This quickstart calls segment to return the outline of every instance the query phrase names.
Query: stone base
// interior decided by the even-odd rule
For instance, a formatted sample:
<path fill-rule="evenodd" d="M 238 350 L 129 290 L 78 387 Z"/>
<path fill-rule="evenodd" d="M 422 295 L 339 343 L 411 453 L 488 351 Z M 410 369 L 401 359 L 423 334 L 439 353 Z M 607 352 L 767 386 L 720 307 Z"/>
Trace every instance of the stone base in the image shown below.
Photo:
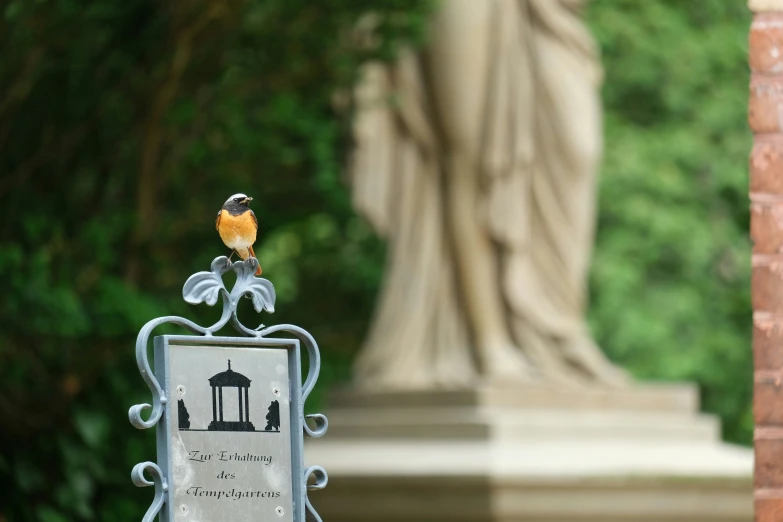
<path fill-rule="evenodd" d="M 624 390 L 576 390 L 491 386 L 471 390 L 386 393 L 339 392 L 333 398 L 326 438 L 308 442 L 305 454 L 308 463 L 324 466 L 329 474 L 329 487 L 310 496 L 315 506 L 326 522 L 351 522 L 355 520 L 416 521 L 474 520 L 478 521 L 605 522 L 634 521 L 661 522 L 752 521 L 752 450 L 721 444 L 717 419 L 699 414 L 697 389 L 689 385 L 646 386 Z"/>
<path fill-rule="evenodd" d="M 255 427 L 251 422 L 237 421 L 211 421 L 208 427 L 208 431 L 255 431 Z"/>

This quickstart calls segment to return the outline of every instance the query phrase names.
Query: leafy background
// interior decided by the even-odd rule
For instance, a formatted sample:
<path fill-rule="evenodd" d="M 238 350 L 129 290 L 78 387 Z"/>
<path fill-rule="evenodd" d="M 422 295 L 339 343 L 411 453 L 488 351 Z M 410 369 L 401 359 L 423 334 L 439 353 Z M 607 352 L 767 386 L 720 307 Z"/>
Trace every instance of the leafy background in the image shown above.
<path fill-rule="evenodd" d="M 752 439 L 752 379 L 749 220 L 746 171 L 751 139 L 746 125 L 747 103 L 747 35 L 751 17 L 744 2 L 662 0 L 642 3 L 631 0 L 598 1 L 588 10 L 588 20 L 601 46 L 605 68 L 606 149 L 601 181 L 599 227 L 591 281 L 592 296 L 591 323 L 599 341 L 613 358 L 624 363 L 640 378 L 696 381 L 701 386 L 704 409 L 721 415 L 727 440 L 750 444 Z"/>
<path fill-rule="evenodd" d="M 279 295 L 274 321 L 306 325 L 319 341 L 326 360 L 319 391 L 349 378 L 349 365 L 366 328 L 383 267 L 384 247 L 351 209 L 341 170 L 349 144 L 348 121 L 337 94 L 351 85 L 363 60 L 392 58 L 401 44 L 421 42 L 432 3 L 414 0 L 376 0 L 379 47 L 360 47 L 350 31 L 368 8 L 362 0 L 332 0 L 327 4 L 303 0 L 76 2 L 72 0 L 4 1 L 0 26 L 0 305 L 0 521 L 138 520 L 152 493 L 130 485 L 129 469 L 154 455 L 154 433 L 136 431 L 127 423 L 127 406 L 148 400 L 133 360 L 133 341 L 140 326 L 155 315 L 182 314 L 206 324 L 219 311 L 185 305 L 179 297 L 184 279 L 224 252 L 213 228 L 215 212 L 229 193 L 250 192 L 263 232 L 258 254 Z M 602 48 L 606 72 L 606 156 L 602 174 L 599 229 L 591 286 L 591 325 L 607 352 L 641 378 L 698 381 L 706 410 L 721 415 L 727 440 L 749 444 L 751 381 L 748 218 L 745 165 L 750 143 L 746 125 L 746 39 L 749 17 L 743 1 L 593 0 L 585 15 Z"/>

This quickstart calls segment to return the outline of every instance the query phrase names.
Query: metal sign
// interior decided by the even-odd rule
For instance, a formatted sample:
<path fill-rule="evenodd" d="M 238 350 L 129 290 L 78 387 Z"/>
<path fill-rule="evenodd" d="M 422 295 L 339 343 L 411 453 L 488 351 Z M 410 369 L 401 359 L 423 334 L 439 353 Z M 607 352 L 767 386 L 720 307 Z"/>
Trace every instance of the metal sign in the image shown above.
<path fill-rule="evenodd" d="M 193 274 L 184 285 L 183 297 L 187 303 L 215 305 L 221 296 L 224 310 L 218 323 L 204 328 L 184 318 L 172 316 L 151 320 L 140 330 L 136 345 L 137 365 L 152 394 L 152 403 L 131 406 L 128 419 L 139 430 L 157 426 L 158 463 L 146 462 L 135 465 L 131 475 L 135 486 L 155 485 L 156 495 L 142 522 L 150 522 L 159 514 L 161 522 L 199 522 L 219 520 L 235 522 L 265 521 L 304 522 L 306 511 L 320 521 L 307 496 L 307 490 L 322 489 L 327 483 L 326 471 L 317 466 L 303 469 L 303 434 L 316 438 L 326 434 L 327 420 L 320 414 L 304 416 L 303 406 L 318 377 L 320 360 L 317 344 L 307 332 L 291 324 L 249 329 L 240 323 L 236 311 L 241 298 L 249 296 L 256 311 L 274 312 L 275 291 L 270 281 L 254 276 L 258 261 L 253 258 L 232 264 L 225 256 L 213 260 L 210 271 Z M 163 335 L 154 338 L 154 371 L 149 367 L 148 340 L 155 327 L 167 323 L 181 325 L 198 335 Z M 220 337 L 212 335 L 229 323 L 244 337 Z M 237 280 L 230 293 L 224 285 L 221 276 L 229 271 L 237 273 Z M 308 375 L 302 384 L 300 350 L 303 346 L 308 356 Z M 142 419 L 142 412 L 152 409 L 148 419 Z M 275 334 L 289 334 L 289 338 L 269 337 Z"/>

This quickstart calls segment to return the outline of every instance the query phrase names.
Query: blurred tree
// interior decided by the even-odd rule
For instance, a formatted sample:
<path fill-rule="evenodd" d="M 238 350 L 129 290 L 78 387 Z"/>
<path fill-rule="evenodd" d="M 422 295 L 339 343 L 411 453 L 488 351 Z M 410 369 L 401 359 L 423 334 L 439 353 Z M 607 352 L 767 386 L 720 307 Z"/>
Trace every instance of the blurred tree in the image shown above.
<path fill-rule="evenodd" d="M 217 310 L 188 309 L 178 296 L 185 278 L 225 251 L 214 229 L 215 215 L 227 196 L 240 190 L 254 196 L 261 229 L 259 256 L 279 291 L 278 311 L 273 321 L 307 324 L 328 352 L 325 380 L 343 370 L 367 318 L 380 272 L 382 248 L 352 212 L 340 179 L 345 122 L 334 115 L 334 93 L 353 84 L 358 65 L 368 58 L 390 58 L 399 43 L 413 41 L 420 36 L 430 3 L 416 0 L 383 0 L 371 4 L 377 17 L 377 45 L 370 50 L 356 45 L 350 31 L 368 8 L 362 0 L 307 1 L 299 0 L 158 2 L 153 0 L 76 2 L 19 0 L 3 3 L 0 29 L 0 211 L 0 419 L 0 521 L 139 520 L 153 492 L 133 489 L 128 476 L 133 463 L 154 458 L 154 434 L 133 432 L 125 413 L 131 404 L 148 400 L 132 356 L 133 339 L 142 323 L 160 314 L 179 313 L 208 322 Z"/>
<path fill-rule="evenodd" d="M 587 18 L 602 48 L 605 67 L 606 150 L 600 190 L 600 219 L 592 277 L 591 320 L 598 339 L 614 359 L 629 367 L 637 377 L 694 381 L 701 385 L 704 407 L 722 417 L 726 439 L 750 444 L 752 433 L 751 399 L 752 387 L 749 218 L 747 192 L 747 158 L 752 143 L 746 124 L 748 74 L 746 61 L 749 14 L 745 2 L 660 0 L 640 2 L 635 0 L 592 1 Z"/>

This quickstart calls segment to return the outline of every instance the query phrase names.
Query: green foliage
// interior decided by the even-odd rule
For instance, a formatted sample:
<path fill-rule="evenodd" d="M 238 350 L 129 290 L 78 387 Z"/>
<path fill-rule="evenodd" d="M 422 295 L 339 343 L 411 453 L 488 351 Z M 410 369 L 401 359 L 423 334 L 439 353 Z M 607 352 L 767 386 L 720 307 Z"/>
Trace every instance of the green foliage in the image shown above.
<path fill-rule="evenodd" d="M 606 150 L 600 190 L 600 220 L 593 268 L 591 320 L 598 339 L 613 357 L 642 378 L 694 380 L 701 386 L 705 410 L 720 414 L 727 439 L 749 444 L 751 440 L 752 354 L 750 348 L 751 319 L 749 291 L 750 254 L 747 188 L 747 157 L 752 142 L 746 126 L 747 96 L 747 38 L 750 16 L 744 2 L 661 0 L 653 1 L 617 0 L 592 2 L 587 18 L 601 46 L 605 68 Z"/>
<path fill-rule="evenodd" d="M 227 253 L 214 230 L 215 215 L 227 196 L 240 191 L 254 195 L 261 229 L 260 257 L 281 294 L 274 321 L 307 324 L 328 354 L 324 383 L 341 373 L 366 323 L 381 270 L 382 246 L 352 213 L 341 179 L 346 121 L 335 116 L 334 93 L 351 86 L 362 60 L 392 57 L 400 42 L 417 40 L 429 6 L 417 0 L 385 0 L 372 3 L 379 25 L 376 47 L 360 47 L 351 31 L 368 7 L 362 0 L 294 0 L 161 2 L 153 0 L 76 2 L 19 0 L 5 4 L 0 16 L 0 191 L 0 362 L 1 395 L 0 521 L 139 520 L 153 492 L 133 488 L 128 478 L 131 465 L 154 457 L 154 433 L 133 431 L 125 413 L 131 404 L 150 400 L 133 362 L 133 341 L 140 326 L 155 316 L 177 313 L 208 323 L 219 311 L 186 306 L 179 297 L 185 276 L 207 267 L 214 256 Z"/>

